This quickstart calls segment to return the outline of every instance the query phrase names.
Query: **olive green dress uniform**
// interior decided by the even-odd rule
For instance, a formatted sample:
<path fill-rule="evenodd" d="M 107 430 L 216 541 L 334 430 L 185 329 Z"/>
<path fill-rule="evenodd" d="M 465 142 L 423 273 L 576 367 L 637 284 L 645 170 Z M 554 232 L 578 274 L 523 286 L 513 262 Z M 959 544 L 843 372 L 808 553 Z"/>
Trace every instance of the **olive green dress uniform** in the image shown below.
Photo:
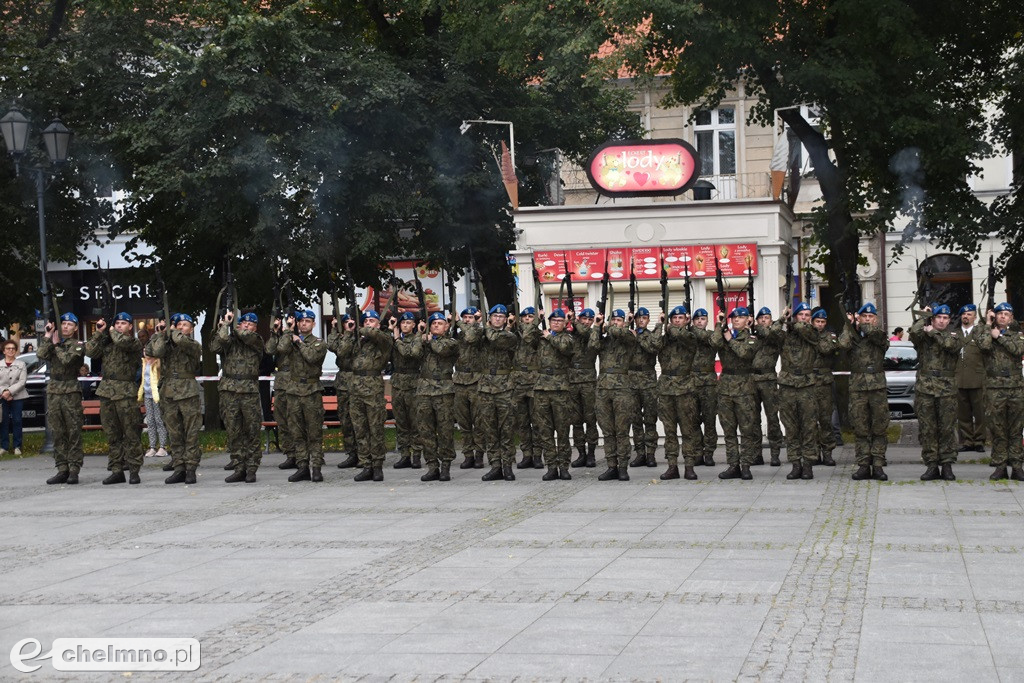
<path fill-rule="evenodd" d="M 296 451 L 294 438 L 289 430 L 285 416 L 288 410 L 289 394 L 282 387 L 287 387 L 290 367 L 278 353 L 277 348 L 282 335 L 278 332 L 272 331 L 264 346 L 264 354 L 275 357 L 276 368 L 274 377 L 273 410 L 274 419 L 277 425 L 279 447 L 287 459 L 294 459 Z"/>
<path fill-rule="evenodd" d="M 221 324 L 210 344 L 210 350 L 221 355 L 222 363 L 222 373 L 218 386 L 220 413 L 227 435 L 227 449 L 236 462 L 235 473 L 255 473 L 261 462 L 260 431 L 262 419 L 262 409 L 259 392 L 259 370 L 264 350 L 264 341 L 257 332 L 239 329 L 232 324 Z"/>
<path fill-rule="evenodd" d="M 848 321 L 839 338 L 839 346 L 849 351 L 850 371 L 850 385 L 849 414 L 855 436 L 855 458 L 857 466 L 886 467 L 887 431 L 890 422 L 885 374 L 883 364 L 886 350 L 891 346 L 885 329 L 880 326 L 861 323 L 858 330 Z"/>
<path fill-rule="evenodd" d="M 593 456 L 599 441 L 596 412 L 596 390 L 597 374 L 596 367 L 597 351 L 588 345 L 590 330 L 581 328 L 572 330 L 574 349 L 572 361 L 569 368 L 569 396 L 570 420 L 572 427 L 574 444 L 582 459 L 587 454 Z"/>
<path fill-rule="evenodd" d="M 784 439 L 779 416 L 779 392 L 777 370 L 777 364 L 785 335 L 781 328 L 774 325 L 759 325 L 755 323 L 756 336 L 760 342 L 752 364 L 755 393 L 755 401 L 759 416 L 763 409 L 767 426 L 768 442 L 773 463 L 777 460 L 784 443 Z M 755 440 L 760 444 L 763 440 L 763 435 L 760 418 L 755 423 L 756 429 Z"/>
<path fill-rule="evenodd" d="M 961 446 L 972 449 L 983 449 L 986 439 L 985 363 L 976 336 L 973 332 L 984 326 L 976 323 L 969 334 L 960 327 L 955 333 L 964 340 L 956 371 L 956 384 L 958 392 L 957 420 Z"/>
<path fill-rule="evenodd" d="M 477 412 L 474 419 L 474 434 L 480 439 L 476 442 L 484 449 L 490 467 L 512 468 L 515 458 L 513 415 L 513 387 L 511 375 L 514 355 L 519 342 L 518 336 L 508 330 L 499 330 L 487 325 L 482 329 L 465 329 L 467 341 L 479 347 L 480 377 L 478 383 Z"/>
<path fill-rule="evenodd" d="M 924 463 L 929 467 L 956 463 L 957 453 L 955 423 L 957 392 L 955 382 L 955 372 L 963 340 L 948 329 L 924 331 L 924 327 L 931 320 L 928 316 L 918 320 L 911 328 L 909 336 L 918 353 L 918 365 L 915 388 L 915 411 L 918 417 L 919 435 Z"/>
<path fill-rule="evenodd" d="M 417 387 L 420 374 L 420 358 L 408 355 L 402 355 L 396 350 L 399 344 L 396 340 L 396 346 L 392 353 L 391 400 L 396 429 L 396 447 L 400 457 L 407 458 L 414 456 L 418 462 L 424 451 L 424 446 L 420 441 L 415 418 L 417 407 Z M 419 337 L 419 332 L 414 332 L 403 337 Z"/>
<path fill-rule="evenodd" d="M 202 423 L 202 408 L 200 396 L 200 386 L 196 378 L 200 368 L 202 349 L 200 343 L 176 329 L 170 328 L 152 335 L 146 350 L 147 355 L 161 359 L 161 369 L 159 386 L 161 414 L 168 432 L 174 473 L 193 472 L 198 468 L 201 458 L 199 434 Z"/>
<path fill-rule="evenodd" d="M 538 366 L 533 396 L 534 449 L 535 459 L 543 457 L 542 463 L 549 468 L 568 470 L 571 452 L 569 428 L 569 368 L 575 346 L 571 334 L 567 331 L 556 333 L 549 330 L 545 335 L 535 324 L 525 328 L 523 342 L 536 349 L 535 359 Z"/>
<path fill-rule="evenodd" d="M 344 453 L 348 456 L 347 460 L 358 460 L 358 447 L 350 411 L 350 387 L 353 380 L 351 355 L 343 355 L 339 353 L 343 332 L 334 328 L 328 335 L 327 341 L 328 350 L 336 354 L 336 362 L 338 369 L 334 383 L 337 400 L 337 413 L 343 440 Z"/>
<path fill-rule="evenodd" d="M 835 408 L 833 368 L 839 352 L 838 336 L 827 328 L 819 332 L 818 354 L 814 366 L 816 378 L 815 391 L 817 411 L 817 438 L 819 458 L 828 461 L 837 445 L 832 419 Z"/>
<path fill-rule="evenodd" d="M 795 466 L 812 467 L 818 460 L 817 424 L 818 414 L 816 387 L 817 380 L 813 366 L 818 355 L 819 333 L 811 323 L 791 320 L 783 334 L 783 344 L 781 350 L 781 370 L 778 376 L 780 416 L 784 427 L 788 462 Z M 782 332 L 782 321 L 777 321 L 771 326 Z"/>
<path fill-rule="evenodd" d="M 289 368 L 286 384 L 279 389 L 288 395 L 285 417 L 295 445 L 295 460 L 300 472 L 306 468 L 321 468 L 324 462 L 323 441 L 323 427 L 324 413 L 320 377 L 327 347 L 325 342 L 312 334 L 301 336 L 298 342 L 286 331 L 280 338 L 277 349 L 279 363 Z"/>
<path fill-rule="evenodd" d="M 659 403 L 658 413 L 665 430 L 665 455 L 669 467 L 677 466 L 681 443 L 684 467 L 693 467 L 701 454 L 700 429 L 693 371 L 694 360 L 697 349 L 697 337 L 689 327 L 667 325 L 662 336 L 660 323 L 650 336 L 657 341 L 658 355 L 661 371 L 657 384 L 657 392 Z"/>
<path fill-rule="evenodd" d="M 693 372 L 699 429 L 698 438 L 701 441 L 704 465 L 714 465 L 713 456 L 718 444 L 718 434 L 716 421 L 718 410 L 718 390 L 719 380 L 715 366 L 717 349 L 710 343 L 715 329 L 703 329 L 692 327 L 697 343 L 697 347 L 694 359 Z M 695 464 L 702 464 L 699 459 Z"/>
<path fill-rule="evenodd" d="M 47 419 L 54 443 L 54 456 L 56 467 L 60 473 L 79 473 L 84 459 L 81 434 L 83 423 L 82 394 L 78 374 L 85 357 L 85 345 L 76 339 L 62 339 L 56 346 L 47 335 L 40 342 L 37 357 L 50 363 L 50 376 L 47 385 Z"/>
<path fill-rule="evenodd" d="M 991 337 L 991 328 L 985 325 L 975 325 L 973 337 L 984 357 L 985 377 L 985 409 L 987 413 L 989 433 L 992 441 L 991 466 L 1021 468 L 1024 463 L 1024 450 L 1022 446 L 1022 432 L 1024 428 L 1024 377 L 1022 373 L 1021 358 L 1024 354 L 1024 335 L 1020 331 L 1003 330 L 997 339 Z"/>
<path fill-rule="evenodd" d="M 339 357 L 346 355 L 351 357 L 353 378 L 350 388 L 350 410 L 361 467 L 365 469 L 383 467 L 386 451 L 384 425 L 386 418 L 386 404 L 382 372 L 390 356 L 394 341 L 392 334 L 384 329 L 365 327 L 343 334 L 339 346 Z"/>
<path fill-rule="evenodd" d="M 758 340 L 746 329 L 731 333 L 728 341 L 723 337 L 724 323 L 719 323 L 711 340 L 713 346 L 717 348 L 722 365 L 722 374 L 718 389 L 718 416 L 723 428 L 728 464 L 732 466 L 751 466 L 760 450 L 760 443 L 755 441 L 756 433 L 754 424 L 759 418 L 754 397 L 754 387 L 752 371 L 752 363 L 759 345 Z"/>
<path fill-rule="evenodd" d="M 522 468 L 532 466 L 536 468 L 543 467 L 540 448 L 535 442 L 534 417 L 534 389 L 537 379 L 538 365 L 536 355 L 536 336 L 530 336 L 530 328 L 539 328 L 539 322 L 536 318 L 533 322 L 528 324 L 520 320 L 515 321 L 515 332 L 519 338 L 513 359 L 512 379 L 513 389 L 513 417 L 515 434 L 519 441 L 519 446 L 523 454 L 523 460 L 518 467 Z"/>
<path fill-rule="evenodd" d="M 656 367 L 657 359 L 656 343 L 650 331 L 645 328 L 636 328 L 636 335 L 638 343 L 634 349 L 629 371 L 630 384 L 634 395 L 634 413 L 632 421 L 633 447 L 637 457 L 630 464 L 637 466 L 656 466 L 655 455 L 658 445 L 658 433 L 657 429 L 658 413 L 657 375 Z"/>
<path fill-rule="evenodd" d="M 449 335 L 435 336 L 431 335 L 425 340 L 417 333 L 411 340 L 401 340 L 395 345 L 399 354 L 416 359 L 418 368 L 415 421 L 419 431 L 417 438 L 422 448 L 424 459 L 429 468 L 436 468 L 442 464 L 449 465 L 456 457 L 454 441 L 455 409 L 455 386 L 453 380 L 453 364 L 459 354 L 459 343 Z"/>
<path fill-rule="evenodd" d="M 455 388 L 454 401 L 455 418 L 460 429 L 462 446 L 467 468 L 470 460 L 479 460 L 479 467 L 483 466 L 484 447 L 477 437 L 475 427 L 477 407 L 479 372 L 479 347 L 467 341 L 466 329 L 481 330 L 480 325 L 476 324 L 467 325 L 459 321 L 453 321 L 453 328 L 455 332 L 458 351 L 453 378 Z"/>
<path fill-rule="evenodd" d="M 588 346 L 598 351 L 599 371 L 597 386 L 597 418 L 604 436 L 606 462 L 609 469 L 627 470 L 630 450 L 629 432 L 635 409 L 635 400 L 629 375 L 629 368 L 637 342 L 635 335 L 627 328 L 609 324 L 605 333 L 596 324 L 592 329 Z"/>
<path fill-rule="evenodd" d="M 142 419 L 137 401 L 138 389 L 136 377 L 141 367 L 142 343 L 132 334 L 123 334 L 109 326 L 101 332 L 96 333 L 86 345 L 86 354 L 92 359 L 102 359 L 102 380 L 96 393 L 100 401 L 100 415 L 104 433 L 108 443 L 108 470 L 114 473 L 127 471 L 137 474 L 142 466 L 144 450 L 141 440 Z"/>

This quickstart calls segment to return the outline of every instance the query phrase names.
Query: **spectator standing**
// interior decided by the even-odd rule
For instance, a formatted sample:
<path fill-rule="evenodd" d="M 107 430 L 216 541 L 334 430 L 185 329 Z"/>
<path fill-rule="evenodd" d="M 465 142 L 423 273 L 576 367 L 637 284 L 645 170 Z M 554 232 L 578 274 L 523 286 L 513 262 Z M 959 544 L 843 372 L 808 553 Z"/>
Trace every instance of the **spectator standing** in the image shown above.
<path fill-rule="evenodd" d="M 159 404 L 160 397 L 158 389 L 161 363 L 159 359 L 144 353 L 141 374 L 141 381 L 139 391 L 139 400 L 143 402 L 145 410 L 145 419 L 148 436 L 149 447 L 144 457 L 167 457 L 166 445 L 168 444 L 168 434 L 161 415 Z"/>
<path fill-rule="evenodd" d="M 905 333 L 904 328 L 900 327 L 896 327 L 893 331 L 892 335 L 889 339 L 889 341 L 903 341 Z"/>
<path fill-rule="evenodd" d="M 24 400 L 28 398 L 28 393 L 26 388 L 27 370 L 25 363 L 16 359 L 18 347 L 17 341 L 10 340 L 3 343 L 4 360 L 0 365 L 0 405 L 2 412 L 0 419 L 0 455 L 5 454 L 13 446 L 14 455 L 21 455 L 22 437 L 22 412 Z"/>

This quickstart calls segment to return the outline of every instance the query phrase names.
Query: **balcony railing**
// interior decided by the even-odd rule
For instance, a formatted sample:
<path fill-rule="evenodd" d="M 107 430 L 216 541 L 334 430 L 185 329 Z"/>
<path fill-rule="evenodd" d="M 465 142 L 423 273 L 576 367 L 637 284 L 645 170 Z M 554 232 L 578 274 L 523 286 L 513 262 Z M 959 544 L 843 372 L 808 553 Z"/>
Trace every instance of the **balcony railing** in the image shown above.
<path fill-rule="evenodd" d="M 741 199 L 762 199 L 771 197 L 770 175 L 766 172 L 708 175 L 700 176 L 700 180 L 706 180 L 715 187 L 711 192 L 711 201 L 727 201 Z M 570 204 L 593 203 L 595 195 L 595 191 L 590 184 L 583 169 L 576 167 L 566 167 L 561 171 L 562 189 L 564 196 L 564 203 Z M 692 190 L 671 199 L 675 201 L 694 201 Z"/>

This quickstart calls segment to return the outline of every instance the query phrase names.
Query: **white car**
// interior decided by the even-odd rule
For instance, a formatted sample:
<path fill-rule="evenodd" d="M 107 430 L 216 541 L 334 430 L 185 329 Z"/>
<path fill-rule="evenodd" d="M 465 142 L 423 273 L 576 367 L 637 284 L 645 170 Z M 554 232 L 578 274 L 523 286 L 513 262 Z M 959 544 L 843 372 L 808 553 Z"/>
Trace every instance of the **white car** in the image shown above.
<path fill-rule="evenodd" d="M 917 352 L 910 341 L 891 341 L 883 362 L 886 378 L 888 403 L 891 419 L 905 419 L 915 417 L 914 404 L 914 399 L 918 361 Z"/>

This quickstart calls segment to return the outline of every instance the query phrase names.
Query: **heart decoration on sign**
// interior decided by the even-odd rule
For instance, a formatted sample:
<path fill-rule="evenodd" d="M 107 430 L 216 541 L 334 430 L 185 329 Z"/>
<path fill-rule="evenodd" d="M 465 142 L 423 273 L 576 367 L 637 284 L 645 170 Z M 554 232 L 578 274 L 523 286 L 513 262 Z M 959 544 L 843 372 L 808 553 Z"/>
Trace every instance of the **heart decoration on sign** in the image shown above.
<path fill-rule="evenodd" d="M 641 186 L 645 185 L 649 178 L 649 174 L 645 173 L 634 173 L 634 179 L 637 183 L 637 184 Z"/>

